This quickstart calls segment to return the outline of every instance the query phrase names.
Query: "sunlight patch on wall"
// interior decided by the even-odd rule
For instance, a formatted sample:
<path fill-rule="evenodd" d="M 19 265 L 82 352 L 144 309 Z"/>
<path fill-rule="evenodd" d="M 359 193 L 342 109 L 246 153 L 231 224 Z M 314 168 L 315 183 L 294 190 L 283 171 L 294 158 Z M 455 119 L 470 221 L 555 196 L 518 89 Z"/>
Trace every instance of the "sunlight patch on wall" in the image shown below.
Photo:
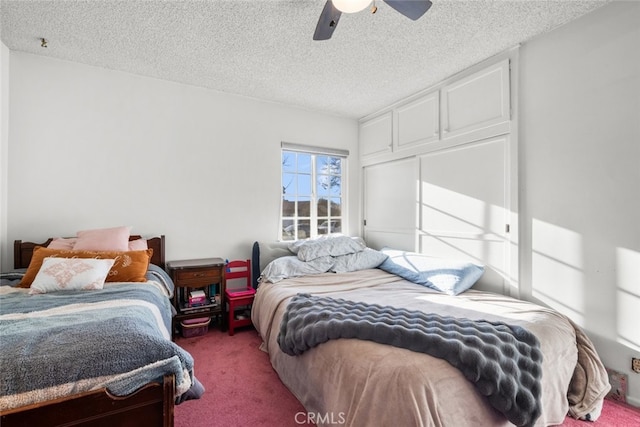
<path fill-rule="evenodd" d="M 507 166 L 508 139 L 501 137 L 464 146 L 430 152 L 420 157 L 420 212 L 419 223 L 420 251 L 438 256 L 470 259 L 481 262 L 487 267 L 477 286 L 482 289 L 502 293 L 507 290 L 505 277 L 519 277 L 508 270 L 514 266 L 510 262 L 506 242 L 510 239 L 505 228 L 510 219 L 507 196 L 508 192 Z"/>
<path fill-rule="evenodd" d="M 485 202 L 476 198 L 422 181 L 421 185 L 422 189 L 422 206 L 421 225 L 428 225 L 428 229 L 447 231 L 454 230 L 459 233 L 483 233 L 487 219 L 492 217 L 491 212 L 492 208 L 487 206 Z M 504 218 L 503 208 L 498 207 L 492 207 L 500 213 L 499 217 Z"/>
<path fill-rule="evenodd" d="M 539 220 L 533 218 L 532 225 L 532 295 L 551 307 L 569 316 L 577 323 L 582 326 L 584 325 L 585 277 L 583 269 L 583 240 L 580 234 L 562 227 Z"/>
<path fill-rule="evenodd" d="M 624 248 L 616 248 L 617 281 L 616 286 L 617 310 L 616 308 L 618 342 L 633 347 L 636 351 L 640 351 L 640 330 L 638 321 L 632 321 L 632 319 L 638 319 L 640 311 L 640 252 Z"/>
<path fill-rule="evenodd" d="M 504 279 L 511 279 L 506 271 L 505 248 L 504 226 L 506 213 L 505 209 L 474 197 L 423 181 L 421 185 L 423 202 L 421 212 L 419 242 L 420 252 L 430 255 L 458 259 L 466 259 L 484 264 L 487 269 L 475 288 L 504 293 Z"/>

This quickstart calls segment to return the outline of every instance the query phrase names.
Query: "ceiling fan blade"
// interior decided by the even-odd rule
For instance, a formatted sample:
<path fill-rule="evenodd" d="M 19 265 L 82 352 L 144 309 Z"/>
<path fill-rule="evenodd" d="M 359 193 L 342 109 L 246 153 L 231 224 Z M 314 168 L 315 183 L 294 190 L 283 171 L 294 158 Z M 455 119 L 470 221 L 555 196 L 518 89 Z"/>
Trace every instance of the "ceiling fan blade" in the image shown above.
<path fill-rule="evenodd" d="M 327 0 L 321 14 L 314 33 L 313 40 L 325 40 L 330 39 L 337 25 L 342 12 L 335 8 L 331 0 Z"/>
<path fill-rule="evenodd" d="M 417 20 L 427 12 L 432 5 L 432 2 L 429 0 L 384 0 L 386 3 L 398 12 L 407 17 L 413 20 Z"/>

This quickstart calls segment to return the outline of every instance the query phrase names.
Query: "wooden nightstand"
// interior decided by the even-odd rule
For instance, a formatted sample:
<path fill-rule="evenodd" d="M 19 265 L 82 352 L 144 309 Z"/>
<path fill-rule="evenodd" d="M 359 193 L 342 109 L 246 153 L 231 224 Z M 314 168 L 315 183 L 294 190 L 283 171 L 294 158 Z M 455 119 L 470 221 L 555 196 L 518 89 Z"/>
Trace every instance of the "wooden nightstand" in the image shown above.
<path fill-rule="evenodd" d="M 175 337 L 179 323 L 184 320 L 202 317 L 219 317 L 221 326 L 225 330 L 225 282 L 224 278 L 225 262 L 222 258 L 207 258 L 173 261 L 167 262 L 167 270 L 175 285 L 173 303 L 177 313 L 172 322 L 172 333 Z M 189 306 L 189 293 L 193 290 L 203 290 L 207 298 L 204 305 Z"/>

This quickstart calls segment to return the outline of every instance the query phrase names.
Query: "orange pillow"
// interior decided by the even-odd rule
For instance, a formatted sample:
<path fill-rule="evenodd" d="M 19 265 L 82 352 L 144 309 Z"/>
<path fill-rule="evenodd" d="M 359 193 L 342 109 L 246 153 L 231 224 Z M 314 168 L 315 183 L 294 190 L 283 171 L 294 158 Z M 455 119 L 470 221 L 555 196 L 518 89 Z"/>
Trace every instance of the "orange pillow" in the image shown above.
<path fill-rule="evenodd" d="M 33 251 L 33 255 L 28 268 L 24 276 L 18 286 L 22 288 L 29 288 L 41 267 L 45 257 L 75 258 L 115 259 L 115 261 L 106 278 L 106 282 L 143 282 L 147 281 L 145 276 L 153 253 L 153 249 L 142 250 L 138 251 L 84 251 L 56 249 L 50 249 L 40 246 L 36 246 Z"/>

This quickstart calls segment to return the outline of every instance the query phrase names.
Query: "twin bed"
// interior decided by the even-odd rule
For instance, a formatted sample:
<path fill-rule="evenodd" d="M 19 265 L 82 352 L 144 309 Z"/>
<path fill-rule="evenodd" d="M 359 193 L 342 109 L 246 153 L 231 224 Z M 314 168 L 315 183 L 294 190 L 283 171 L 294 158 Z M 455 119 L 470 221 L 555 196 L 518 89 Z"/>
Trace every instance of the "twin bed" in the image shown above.
<path fill-rule="evenodd" d="M 470 289 L 464 292 L 442 292 L 404 279 L 379 268 L 358 268 L 305 275 L 303 271 L 309 267 L 299 262 L 287 243 L 256 243 L 253 249 L 253 261 L 262 273 L 252 312 L 252 320 L 263 341 L 262 349 L 268 352 L 272 365 L 284 383 L 314 417 L 318 425 L 377 426 L 542 426 L 562 424 L 566 415 L 594 420 L 599 416 L 603 399 L 610 388 L 605 370 L 592 344 L 579 327 L 556 311 L 506 296 Z M 297 266 L 292 273 L 268 265 L 273 260 L 288 260 L 284 264 Z"/>
<path fill-rule="evenodd" d="M 193 373 L 193 357 L 171 341 L 171 321 L 173 313 L 170 302 L 173 284 L 164 270 L 164 236 L 147 239 L 148 254 L 152 253 L 143 281 L 119 281 L 107 283 L 99 290 L 68 290 L 30 295 L 30 289 L 15 286 L 24 278 L 35 252 L 49 245 L 52 239 L 42 243 L 16 241 L 14 247 L 15 272 L 3 275 L 3 284 L 0 288 L 0 422 L 1 426 L 56 425 L 173 426 L 174 405 L 187 399 L 198 398 L 204 390 Z M 141 236 L 130 236 L 132 242 Z M 130 265 L 131 259 L 122 263 Z"/>

